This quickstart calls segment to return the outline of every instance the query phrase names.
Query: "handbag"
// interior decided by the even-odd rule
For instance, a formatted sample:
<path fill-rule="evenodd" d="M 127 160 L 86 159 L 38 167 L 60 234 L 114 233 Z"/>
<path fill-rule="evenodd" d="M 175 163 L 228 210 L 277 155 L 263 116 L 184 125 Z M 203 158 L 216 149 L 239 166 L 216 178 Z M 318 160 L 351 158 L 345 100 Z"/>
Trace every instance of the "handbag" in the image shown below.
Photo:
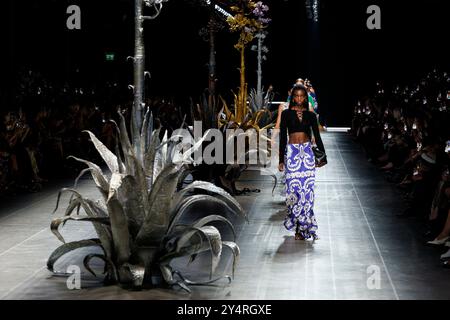
<path fill-rule="evenodd" d="M 315 162 L 316 166 L 323 165 L 327 163 L 327 160 L 326 153 L 316 147 L 312 147 L 312 150 L 314 154 L 315 158 Z"/>

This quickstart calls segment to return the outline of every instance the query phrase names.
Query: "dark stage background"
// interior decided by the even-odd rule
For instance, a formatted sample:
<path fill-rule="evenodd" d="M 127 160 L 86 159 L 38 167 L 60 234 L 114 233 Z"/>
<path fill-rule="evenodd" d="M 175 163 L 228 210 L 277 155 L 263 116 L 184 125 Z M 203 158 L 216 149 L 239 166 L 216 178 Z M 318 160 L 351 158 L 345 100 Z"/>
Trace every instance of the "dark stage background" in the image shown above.
<path fill-rule="evenodd" d="M 319 23 L 313 26 L 307 18 L 304 0 L 273 0 L 264 2 L 270 5 L 272 21 L 266 43 L 269 48 L 268 59 L 264 64 L 264 85 L 274 84 L 277 100 L 286 98 L 286 92 L 296 78 L 311 78 L 318 94 L 321 115 L 328 126 L 349 126 L 353 107 L 358 97 L 372 93 L 376 80 L 389 84 L 415 82 L 434 68 L 450 72 L 447 45 L 450 30 L 449 1 L 431 0 L 424 2 L 396 1 L 321 1 Z M 14 1 L 1 1 L 1 49 L 2 109 L 15 107 L 14 90 L 19 72 L 30 69 L 39 71 L 50 79 L 78 86 L 115 82 L 123 87 L 132 82 L 132 63 L 126 61 L 126 57 L 133 54 L 133 0 L 36 0 Z M 145 22 L 147 68 L 153 76 L 147 84 L 147 96 L 176 96 L 198 98 L 207 84 L 208 46 L 197 33 L 206 24 L 208 15 L 205 8 L 193 5 L 196 1 L 170 0 L 157 20 Z M 238 86 L 239 76 L 238 72 L 239 56 L 233 46 L 238 34 L 231 34 L 225 29 L 217 34 L 217 57 L 218 91 L 229 98 L 230 91 Z M 66 8 L 74 3 L 81 7 L 82 30 L 67 30 L 66 25 Z M 381 9 L 381 30 L 368 30 L 366 26 L 367 6 L 377 4 Z M 256 87 L 256 53 L 247 51 L 249 87 Z M 115 61 L 105 61 L 106 52 L 115 52 Z"/>

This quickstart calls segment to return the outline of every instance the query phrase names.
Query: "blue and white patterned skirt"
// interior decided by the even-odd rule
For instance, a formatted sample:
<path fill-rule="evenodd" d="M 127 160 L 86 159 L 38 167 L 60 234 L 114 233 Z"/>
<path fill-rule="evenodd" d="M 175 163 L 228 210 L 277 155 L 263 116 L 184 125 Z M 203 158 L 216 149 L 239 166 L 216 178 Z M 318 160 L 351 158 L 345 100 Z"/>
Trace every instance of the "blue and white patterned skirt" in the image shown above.
<path fill-rule="evenodd" d="M 310 142 L 298 144 L 287 144 L 285 158 L 286 194 L 286 201 L 288 212 L 284 222 L 286 229 L 290 230 L 294 230 L 306 239 L 312 238 L 314 239 L 318 238 L 317 233 L 318 228 L 313 209 L 314 203 L 315 167 L 315 159 Z"/>

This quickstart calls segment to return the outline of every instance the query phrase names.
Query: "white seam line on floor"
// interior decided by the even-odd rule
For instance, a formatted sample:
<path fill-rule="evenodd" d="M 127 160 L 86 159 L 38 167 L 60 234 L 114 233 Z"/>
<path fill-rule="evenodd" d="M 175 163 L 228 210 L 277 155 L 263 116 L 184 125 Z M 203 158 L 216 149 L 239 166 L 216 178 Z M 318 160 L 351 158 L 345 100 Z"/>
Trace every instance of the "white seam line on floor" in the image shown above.
<path fill-rule="evenodd" d="M 1 296 L 0 295 L 0 300 L 4 300 L 7 296 L 13 292 L 23 284 L 28 281 L 32 278 L 38 273 L 44 269 L 46 269 L 46 266 L 44 266 L 34 271 L 34 272 L 12 288 L 7 291 L 6 293 Z"/>
<path fill-rule="evenodd" d="M 325 185 L 327 198 L 326 199 L 326 209 L 328 228 L 329 247 L 330 249 L 330 260 L 332 276 L 333 288 L 333 299 L 336 300 L 337 298 L 337 292 L 336 281 L 334 265 L 334 257 L 332 247 L 332 243 L 331 238 L 332 240 L 331 231 L 331 224 L 329 211 L 328 194 L 328 185 Z"/>
<path fill-rule="evenodd" d="M 33 238 L 39 234 L 45 231 L 48 231 L 49 229 L 48 227 L 36 233 L 24 240 L 17 244 L 13 246 L 1 253 L 0 252 L 0 257 L 9 252 L 17 247 L 21 245 L 27 241 Z"/>
<path fill-rule="evenodd" d="M 356 188 L 354 184 L 352 182 L 352 186 L 356 196 L 358 202 L 369 230 L 372 238 L 374 242 L 376 248 L 379 255 L 389 281 L 394 293 L 396 300 L 400 300 L 396 289 L 394 285 L 388 269 L 386 265 L 380 249 L 377 241 L 373 233 L 373 231 L 367 218 L 367 216 L 363 207 L 360 199 L 356 190 Z M 349 175 L 349 173 L 342 155 L 340 151 L 338 152 L 340 156 L 345 169 L 348 175 Z"/>

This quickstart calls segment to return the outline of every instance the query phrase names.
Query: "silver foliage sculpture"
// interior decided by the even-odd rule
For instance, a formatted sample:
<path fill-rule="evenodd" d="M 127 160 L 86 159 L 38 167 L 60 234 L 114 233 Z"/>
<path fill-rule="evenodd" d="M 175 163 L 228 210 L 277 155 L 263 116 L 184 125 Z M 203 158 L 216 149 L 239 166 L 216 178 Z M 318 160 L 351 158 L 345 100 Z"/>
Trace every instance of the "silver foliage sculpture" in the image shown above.
<path fill-rule="evenodd" d="M 188 224 L 180 222 L 194 205 L 216 203 L 221 210 L 245 217 L 242 207 L 229 193 L 211 183 L 203 181 L 195 181 L 184 188 L 180 188 L 193 161 L 191 156 L 202 144 L 208 132 L 188 149 L 180 140 L 182 135 L 174 135 L 169 139 L 166 133 L 160 141 L 160 129 L 153 130 L 153 118 L 147 109 L 140 135 L 129 138 L 124 117 L 118 112 L 120 119 L 119 125 L 115 124 L 118 136 L 114 153 L 105 146 L 91 132 L 87 131 L 92 142 L 109 169 L 110 175 L 104 174 L 98 165 L 84 159 L 72 158 L 87 165 L 75 182 L 75 187 L 62 189 L 58 195 L 57 210 L 61 194 L 66 192 L 73 194 L 63 217 L 53 219 L 50 230 L 64 243 L 52 253 L 47 262 L 47 268 L 53 272 L 55 262 L 65 254 L 82 247 L 97 246 L 102 249 L 102 254 L 89 254 L 84 259 L 85 268 L 95 275 L 94 271 L 90 268 L 90 262 L 94 257 L 105 261 L 105 281 L 109 283 L 118 283 L 140 288 L 145 283 L 156 284 L 163 280 L 169 285 L 178 285 L 189 292 L 188 284 L 207 284 L 223 278 L 231 279 L 230 275 L 211 280 L 213 274 L 219 263 L 223 248 L 229 248 L 233 254 L 233 276 L 240 249 L 234 241 L 224 241 L 220 231 L 210 224 L 219 222 L 229 227 L 234 235 L 234 228 L 230 221 L 218 213 L 208 215 Z M 187 279 L 178 271 L 172 269 L 171 262 L 177 258 L 187 256 L 192 262 L 201 252 L 210 252 L 211 256 L 210 280 L 203 282 L 194 282 Z M 66 243 L 58 229 L 69 221 L 93 223 L 98 238 Z M 95 201 L 83 196 L 75 189 L 78 179 L 89 171 L 93 180 L 101 195 L 101 199 Z M 133 143 L 138 140 L 140 148 L 136 148 Z M 85 215 L 80 215 L 80 208 L 84 211 Z"/>
<path fill-rule="evenodd" d="M 262 84 L 262 62 L 266 60 L 267 58 L 265 54 L 267 54 L 269 50 L 264 44 L 264 41 L 268 33 L 266 29 L 271 20 L 270 18 L 266 17 L 269 7 L 260 1 L 255 4 L 255 7 L 252 13 L 256 18 L 259 23 L 264 27 L 259 29 L 255 36 L 258 40 L 257 45 L 253 45 L 251 49 L 257 52 L 257 86 L 256 91 L 253 89 L 250 95 L 251 107 L 253 112 L 267 107 L 268 99 L 267 99 L 270 89 L 267 90 L 266 96 L 264 96 Z"/>
<path fill-rule="evenodd" d="M 195 181 L 182 190 L 183 183 L 194 161 L 191 156 L 203 143 L 209 132 L 188 148 L 178 140 L 183 137 L 175 135 L 168 139 L 167 132 L 160 141 L 160 129 L 153 129 L 153 118 L 149 111 L 144 114 L 144 81 L 145 73 L 144 60 L 143 21 L 154 19 L 160 14 L 164 0 L 135 0 L 135 56 L 129 57 L 134 63 L 134 85 L 129 87 L 133 89 L 134 99 L 131 117 L 131 136 L 129 136 L 123 115 L 119 110 L 119 124 L 115 123 L 117 134 L 115 150 L 111 151 L 92 133 L 87 131 L 92 142 L 109 169 L 109 175 L 104 174 L 98 165 L 90 161 L 71 157 L 87 166 L 76 179 L 74 188 L 63 188 L 58 195 L 56 211 L 63 193 L 68 193 L 72 195 L 63 217 L 55 218 L 51 223 L 51 230 L 63 244 L 51 254 L 47 262 L 48 269 L 54 272 L 54 264 L 64 255 L 76 249 L 95 246 L 101 248 L 103 254 L 88 254 L 82 262 L 88 271 L 96 275 L 89 265 L 93 258 L 104 260 L 105 283 L 121 283 L 139 289 L 146 283 L 157 285 L 164 281 L 169 285 L 177 285 L 190 292 L 188 284 L 208 284 L 223 278 L 231 280 L 230 276 L 211 278 L 219 263 L 223 247 L 231 249 L 233 256 L 233 276 L 240 249 L 235 242 L 235 237 L 230 241 L 223 241 L 221 232 L 210 223 L 221 223 L 230 228 L 234 236 L 233 224 L 219 213 L 226 211 L 245 217 L 242 207 L 228 192 L 208 182 Z M 211 252 L 210 280 L 203 282 L 191 281 L 172 268 L 171 263 L 175 258 L 190 257 L 191 263 L 202 252 Z M 87 222 L 93 224 L 97 237 L 66 243 L 59 229 L 69 221 Z M 75 189 L 79 178 L 89 171 L 93 180 L 102 197 L 94 201 L 85 197 Z M 197 204 L 216 204 L 220 210 L 186 225 L 182 220 Z M 143 16 L 143 4 L 154 9 L 154 15 Z M 80 216 L 81 208 L 85 214 Z"/>

